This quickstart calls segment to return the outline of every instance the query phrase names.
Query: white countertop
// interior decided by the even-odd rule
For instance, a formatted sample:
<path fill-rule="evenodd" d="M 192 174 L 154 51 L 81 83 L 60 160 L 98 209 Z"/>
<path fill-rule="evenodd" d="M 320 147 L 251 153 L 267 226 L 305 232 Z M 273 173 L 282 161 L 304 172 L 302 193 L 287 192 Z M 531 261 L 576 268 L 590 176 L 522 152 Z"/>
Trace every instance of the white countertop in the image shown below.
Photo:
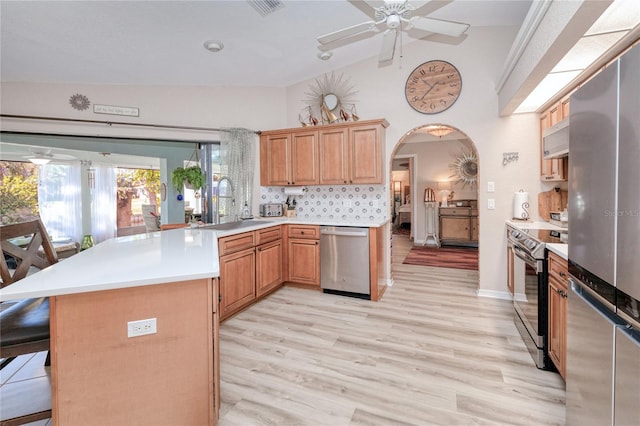
<path fill-rule="evenodd" d="M 219 276 L 217 232 L 185 228 L 117 238 L 108 240 L 46 268 L 0 290 L 0 301 L 35 297 L 52 296 L 106 290 L 213 277 Z"/>
<path fill-rule="evenodd" d="M 507 220 L 506 223 L 510 225 L 519 229 L 535 229 L 552 230 L 556 230 L 560 231 L 563 230 L 567 230 L 567 229 L 545 221 L 527 221 Z"/>
<path fill-rule="evenodd" d="M 36 297 L 43 297 L 97 291 L 166 283 L 219 276 L 218 238 L 239 233 L 248 232 L 280 224 L 306 224 L 336 226 L 381 227 L 389 220 L 367 221 L 319 219 L 315 220 L 296 218 L 277 217 L 279 218 L 256 218 L 247 226 L 231 230 L 219 230 L 207 229 L 205 225 L 193 228 L 183 228 L 117 238 L 108 240 L 46 268 L 0 290 L 0 301 Z"/>
<path fill-rule="evenodd" d="M 546 243 L 545 247 L 550 251 L 562 257 L 563 259 L 568 260 L 568 244 L 554 243 Z"/>

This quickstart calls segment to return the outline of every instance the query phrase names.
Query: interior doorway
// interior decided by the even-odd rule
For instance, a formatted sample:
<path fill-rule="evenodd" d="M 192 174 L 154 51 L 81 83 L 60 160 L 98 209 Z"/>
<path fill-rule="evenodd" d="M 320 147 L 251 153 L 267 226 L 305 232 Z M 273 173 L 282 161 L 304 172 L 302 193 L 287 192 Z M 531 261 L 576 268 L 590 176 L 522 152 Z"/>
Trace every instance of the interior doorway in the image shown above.
<path fill-rule="evenodd" d="M 424 257 L 443 256 L 454 263 L 447 263 L 445 267 L 464 269 L 478 269 L 479 229 L 480 220 L 478 205 L 478 155 L 474 144 L 469 137 L 457 128 L 443 124 L 432 124 L 413 129 L 396 144 L 391 158 L 390 177 L 391 217 L 393 218 L 392 235 L 393 240 L 391 258 L 393 275 L 393 263 L 420 265 L 421 258 L 411 255 L 429 251 Z M 444 132 L 428 132 L 435 128 L 448 130 Z M 409 186 L 408 198 L 403 191 L 404 186 Z M 405 176 L 410 185 L 403 184 Z M 433 223 L 434 229 L 429 228 L 428 223 Z M 426 266 L 441 266 L 430 264 L 430 259 Z M 401 210 L 411 211 L 402 215 Z M 436 206 L 430 211 L 429 206 Z M 401 201 L 398 205 L 398 194 Z"/>

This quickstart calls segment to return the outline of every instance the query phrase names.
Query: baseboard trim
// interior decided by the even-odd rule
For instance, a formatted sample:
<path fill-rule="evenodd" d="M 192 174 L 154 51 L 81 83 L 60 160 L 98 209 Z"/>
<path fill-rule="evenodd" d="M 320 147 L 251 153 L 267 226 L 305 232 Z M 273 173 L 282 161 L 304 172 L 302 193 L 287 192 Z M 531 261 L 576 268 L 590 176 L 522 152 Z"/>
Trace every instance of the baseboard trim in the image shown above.
<path fill-rule="evenodd" d="M 484 297 L 498 299 L 508 300 L 512 300 L 512 296 L 509 292 L 489 290 L 477 289 L 476 293 L 478 297 Z"/>

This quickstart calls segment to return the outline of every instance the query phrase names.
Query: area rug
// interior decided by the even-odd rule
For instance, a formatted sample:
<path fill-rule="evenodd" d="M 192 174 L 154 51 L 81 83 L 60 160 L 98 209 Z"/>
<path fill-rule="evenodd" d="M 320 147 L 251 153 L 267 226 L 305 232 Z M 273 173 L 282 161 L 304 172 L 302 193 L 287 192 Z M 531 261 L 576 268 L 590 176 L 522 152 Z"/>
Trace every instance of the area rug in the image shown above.
<path fill-rule="evenodd" d="M 474 270 L 478 270 L 478 249 L 473 247 L 444 247 L 438 248 L 436 247 L 414 246 L 404 260 L 403 264 L 426 266 L 452 268 Z"/>

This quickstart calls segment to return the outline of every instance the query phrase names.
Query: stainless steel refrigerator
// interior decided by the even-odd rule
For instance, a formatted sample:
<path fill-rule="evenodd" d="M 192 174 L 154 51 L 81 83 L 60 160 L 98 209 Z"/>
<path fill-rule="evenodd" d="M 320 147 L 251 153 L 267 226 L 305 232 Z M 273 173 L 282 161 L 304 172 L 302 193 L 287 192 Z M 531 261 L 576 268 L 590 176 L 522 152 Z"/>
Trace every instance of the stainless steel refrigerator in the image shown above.
<path fill-rule="evenodd" d="M 640 425 L 640 46 L 636 46 L 571 95 L 569 166 L 569 262 L 570 282 L 567 326 L 566 425 L 610 425 L 623 426 Z"/>

